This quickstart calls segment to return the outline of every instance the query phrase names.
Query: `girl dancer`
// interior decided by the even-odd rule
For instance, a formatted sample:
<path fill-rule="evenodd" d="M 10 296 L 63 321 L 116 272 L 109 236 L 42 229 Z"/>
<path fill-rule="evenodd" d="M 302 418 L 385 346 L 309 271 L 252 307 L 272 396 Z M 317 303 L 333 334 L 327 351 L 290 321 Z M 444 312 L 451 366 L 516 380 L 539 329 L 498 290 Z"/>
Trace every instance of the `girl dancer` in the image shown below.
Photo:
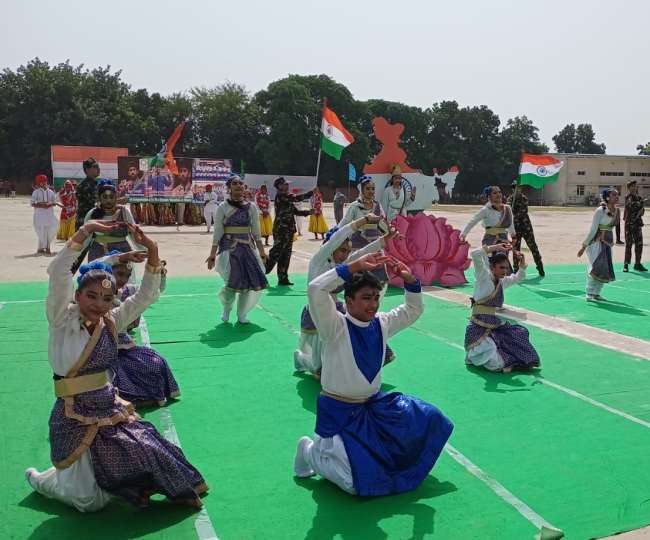
<path fill-rule="evenodd" d="M 328 230 L 328 226 L 323 215 L 323 198 L 317 186 L 315 187 L 310 201 L 310 205 L 312 212 L 309 221 L 308 231 L 314 233 L 316 239 L 318 239 L 319 233 L 324 240 L 324 235 Z"/>
<path fill-rule="evenodd" d="M 157 404 L 163 407 L 169 398 L 177 398 L 180 394 L 177 383 L 166 360 L 158 353 L 150 347 L 138 346 L 128 333 L 139 326 L 141 318 L 137 317 L 123 332 L 118 333 L 118 361 L 113 368 L 114 374 L 113 385 L 117 387 L 122 398 L 143 405 Z M 116 282 L 117 292 L 113 303 L 118 306 L 139 291 L 139 285 L 129 282 L 132 272 L 134 262 L 143 262 L 145 255 L 135 251 L 127 253 L 113 252 L 101 261 L 111 266 Z M 164 291 L 166 280 L 166 270 L 162 261 L 163 267 L 161 274 L 160 292 Z"/>
<path fill-rule="evenodd" d="M 269 286 L 264 271 L 265 251 L 261 240 L 259 214 L 256 206 L 250 202 L 244 201 L 244 184 L 239 176 L 233 175 L 228 180 L 226 184 L 230 197 L 219 205 L 215 213 L 215 225 L 212 248 L 209 256 L 206 260 L 209 271 L 215 267 L 225 282 L 219 296 L 223 306 L 222 321 L 228 322 L 236 296 L 239 295 L 237 309 L 238 323 L 243 324 L 249 323 L 246 316 L 258 301 L 262 290 Z"/>
<path fill-rule="evenodd" d="M 487 203 L 472 217 L 463 230 L 460 237 L 461 242 L 466 242 L 466 237 L 476 224 L 482 222 L 485 228 L 485 233 L 482 240 L 482 246 L 489 246 L 508 242 L 508 233 L 514 243 L 516 236 L 513 220 L 513 215 L 511 207 L 504 203 L 502 193 L 498 186 L 487 186 L 483 191 L 483 196 L 488 198 Z"/>
<path fill-rule="evenodd" d="M 601 195 L 603 203 L 594 213 L 591 227 L 583 244 L 577 254 L 579 258 L 586 252 L 588 258 L 586 296 L 587 301 L 602 301 L 605 299 L 600 294 L 604 284 L 615 280 L 612 252 L 612 246 L 614 242 L 612 230 L 619 218 L 619 211 L 617 205 L 619 198 L 618 190 L 611 188 L 605 188 Z"/>
<path fill-rule="evenodd" d="M 152 424 L 140 420 L 130 403 L 120 398 L 108 375 L 108 369 L 118 360 L 117 336 L 150 305 L 156 301 L 159 295 L 161 265 L 156 244 L 136 226 L 128 226 L 136 241 L 147 248 L 147 264 L 140 289 L 118 307 L 112 307 L 117 283 L 108 266 L 101 270 L 101 262 L 78 277 L 77 292 L 73 291 L 71 268 L 85 242 L 95 233 L 109 235 L 119 226 L 91 221 L 80 228 L 48 267 L 49 285 L 46 309 L 49 326 L 48 358 L 54 372 L 56 400 L 49 421 L 49 436 L 53 467 L 41 473 L 32 468 L 26 470 L 27 481 L 39 493 L 73 506 L 82 512 L 99 510 L 108 503 L 112 495 L 119 496 L 139 507 L 147 507 L 151 495 L 159 492 L 175 502 L 201 507 L 199 496 L 208 489 L 201 474 L 188 462 L 181 450 L 161 436 Z M 75 303 L 69 304 L 74 294 Z"/>
<path fill-rule="evenodd" d="M 393 169 L 391 178 L 382 195 L 381 200 L 381 205 L 384 212 L 389 223 L 399 215 L 407 215 L 407 208 L 415 201 L 416 195 L 416 190 L 415 185 L 412 189 L 411 194 L 407 197 L 405 188 L 402 183 L 403 179 L 400 168 L 396 166 Z"/>
<path fill-rule="evenodd" d="M 266 184 L 263 184 L 260 188 L 256 195 L 256 204 L 260 212 L 260 227 L 261 235 L 265 241 L 265 246 L 269 246 L 269 238 L 272 234 L 273 225 L 270 213 L 270 200 Z"/>
<path fill-rule="evenodd" d="M 519 252 L 512 253 L 519 263 L 519 270 L 514 274 L 508 275 L 509 265 L 506 253 L 513 249 L 509 243 L 490 245 L 471 252 L 476 279 L 472 301 L 472 314 L 465 335 L 466 364 L 479 366 L 491 371 L 509 372 L 515 369 L 529 369 L 540 365 L 539 356 L 530 342 L 528 331 L 525 327 L 507 322 L 496 315 L 496 310 L 502 307 L 504 302 L 504 289 L 525 279 L 525 270 L 527 266 L 524 256 Z"/>
<path fill-rule="evenodd" d="M 133 249 L 128 240 L 128 231 L 123 224 L 136 224 L 130 211 L 126 206 L 117 204 L 117 192 L 116 187 L 111 180 L 99 180 L 97 190 L 98 202 L 96 207 L 90 210 L 85 216 L 84 223 L 93 220 L 108 220 L 122 223 L 121 227 L 113 229 L 113 235 L 95 234 L 91 241 L 88 258 L 89 262 L 107 255 L 110 251 L 117 250 L 121 252 L 127 252 Z"/>
<path fill-rule="evenodd" d="M 72 180 L 66 180 L 63 187 L 59 192 L 59 197 L 62 207 L 60 217 L 60 222 L 57 237 L 58 240 L 68 240 L 74 233 L 76 229 L 76 216 L 78 203 L 74 186 Z"/>

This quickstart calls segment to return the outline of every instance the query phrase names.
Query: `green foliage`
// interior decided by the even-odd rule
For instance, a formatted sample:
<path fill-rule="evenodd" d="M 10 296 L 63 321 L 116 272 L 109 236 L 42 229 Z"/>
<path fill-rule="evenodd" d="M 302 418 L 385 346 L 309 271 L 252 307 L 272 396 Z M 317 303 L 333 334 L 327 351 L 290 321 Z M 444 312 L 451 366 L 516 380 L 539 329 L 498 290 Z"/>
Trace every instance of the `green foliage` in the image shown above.
<path fill-rule="evenodd" d="M 591 124 L 579 124 L 577 127 L 573 124 L 568 124 L 557 134 L 552 138 L 558 152 L 564 153 L 600 154 L 604 154 L 606 150 L 605 144 L 595 142 L 595 133 Z"/>
<path fill-rule="evenodd" d="M 142 89 L 134 90 L 122 80 L 120 71 L 112 71 L 110 66 L 90 69 L 67 62 L 53 66 L 36 58 L 15 71 L 6 69 L 0 73 L 0 177 L 31 180 L 36 172 L 50 172 L 50 144 L 128 147 L 133 155 L 154 155 L 179 122 L 186 120 L 187 125 L 175 151 L 176 155 L 231 158 L 237 167 L 244 160 L 247 171 L 301 175 L 314 175 L 320 139 L 321 110 L 324 97 L 356 141 L 344 150 L 341 161 L 322 155 L 319 182 L 324 185 L 343 185 L 347 179 L 347 162 L 352 162 L 359 173 L 380 149 L 380 143 L 372 136 L 372 118 L 382 116 L 392 123 L 403 123 L 402 145 L 408 155 L 409 165 L 427 174 L 456 165 L 461 169 L 456 185 L 457 194 L 475 194 L 487 183 L 507 184 L 516 176 L 521 152 L 543 153 L 549 149 L 539 141 L 538 128 L 525 116 L 510 118 L 502 129 L 498 116 L 485 105 L 461 107 L 454 101 L 441 101 L 426 109 L 378 99 L 357 101 L 346 86 L 325 75 L 291 75 L 273 82 L 253 96 L 241 85 L 229 82 L 212 88 L 194 88 L 188 93 L 165 96 Z M 580 124 L 577 129 L 571 123 L 553 139 L 560 151 L 604 151 L 604 145 L 595 144 L 593 130 L 589 124 Z"/>
<path fill-rule="evenodd" d="M 641 145 L 637 145 L 636 150 L 637 150 L 639 155 L 643 155 L 650 156 L 650 142 L 648 142 L 644 145 L 640 144 Z"/>

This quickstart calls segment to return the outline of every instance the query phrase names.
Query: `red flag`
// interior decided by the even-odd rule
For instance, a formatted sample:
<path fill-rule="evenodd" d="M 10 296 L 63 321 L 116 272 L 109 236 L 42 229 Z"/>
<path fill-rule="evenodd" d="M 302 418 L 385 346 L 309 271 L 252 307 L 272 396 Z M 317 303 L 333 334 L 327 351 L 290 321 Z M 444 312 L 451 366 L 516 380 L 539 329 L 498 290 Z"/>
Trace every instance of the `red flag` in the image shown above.
<path fill-rule="evenodd" d="M 165 163 L 168 170 L 173 174 L 178 175 L 179 173 L 173 154 L 173 150 L 178 141 L 179 140 L 186 123 L 185 120 L 178 125 L 168 139 L 165 144 L 166 149 L 165 158 Z"/>

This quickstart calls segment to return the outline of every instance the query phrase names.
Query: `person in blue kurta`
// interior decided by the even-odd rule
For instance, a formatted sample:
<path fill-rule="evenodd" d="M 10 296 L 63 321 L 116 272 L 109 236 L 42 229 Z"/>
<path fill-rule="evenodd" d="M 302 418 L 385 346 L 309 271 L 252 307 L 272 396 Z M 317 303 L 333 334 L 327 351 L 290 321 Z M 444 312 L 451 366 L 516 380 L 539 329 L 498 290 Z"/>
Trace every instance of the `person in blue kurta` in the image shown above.
<path fill-rule="evenodd" d="M 420 283 L 412 274 L 407 266 L 393 258 L 374 254 L 369 254 L 349 264 L 341 264 L 310 281 L 308 291 L 309 309 L 322 343 L 321 394 L 318 399 L 315 438 L 303 437 L 299 441 L 294 463 L 295 476 L 307 477 L 319 474 L 350 494 L 373 496 L 396 494 L 416 489 L 432 469 L 453 430 L 453 424 L 436 407 L 419 399 L 396 392 L 381 393 L 381 372 L 387 340 L 416 321 L 423 312 Z M 381 283 L 370 272 L 386 264 L 405 281 L 405 303 L 388 312 L 379 312 Z M 338 312 L 329 291 L 344 285 L 346 314 Z"/>

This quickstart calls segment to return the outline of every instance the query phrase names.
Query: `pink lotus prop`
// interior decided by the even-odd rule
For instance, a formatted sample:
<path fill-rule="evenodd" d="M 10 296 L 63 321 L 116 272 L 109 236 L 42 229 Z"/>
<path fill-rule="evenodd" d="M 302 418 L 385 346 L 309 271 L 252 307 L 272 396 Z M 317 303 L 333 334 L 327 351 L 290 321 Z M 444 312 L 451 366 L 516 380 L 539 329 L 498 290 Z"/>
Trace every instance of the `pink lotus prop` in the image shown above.
<path fill-rule="evenodd" d="M 401 238 L 387 241 L 385 252 L 408 265 L 416 277 L 421 281 L 422 285 L 430 285 L 435 282 L 443 286 L 456 286 L 468 283 L 463 272 L 471 265 L 468 256 L 469 244 L 460 242 L 460 231 L 446 223 L 446 218 L 439 218 L 421 213 L 414 215 L 396 217 L 391 224 L 401 233 Z M 403 280 L 389 271 L 390 284 L 403 288 Z"/>

